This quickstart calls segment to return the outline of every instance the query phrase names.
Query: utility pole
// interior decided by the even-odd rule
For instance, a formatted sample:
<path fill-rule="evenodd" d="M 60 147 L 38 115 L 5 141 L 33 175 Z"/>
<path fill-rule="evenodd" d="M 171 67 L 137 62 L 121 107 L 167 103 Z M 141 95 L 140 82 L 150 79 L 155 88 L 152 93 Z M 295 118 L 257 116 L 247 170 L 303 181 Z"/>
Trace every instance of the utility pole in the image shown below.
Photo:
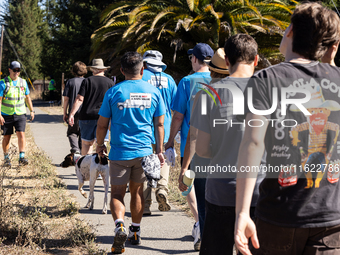
<path fill-rule="evenodd" d="M 1 72 L 2 60 L 3 44 L 4 29 L 4 25 L 2 25 L 1 33 L 0 48 L 0 80 L 1 78 L 1 74 L 2 74 Z"/>

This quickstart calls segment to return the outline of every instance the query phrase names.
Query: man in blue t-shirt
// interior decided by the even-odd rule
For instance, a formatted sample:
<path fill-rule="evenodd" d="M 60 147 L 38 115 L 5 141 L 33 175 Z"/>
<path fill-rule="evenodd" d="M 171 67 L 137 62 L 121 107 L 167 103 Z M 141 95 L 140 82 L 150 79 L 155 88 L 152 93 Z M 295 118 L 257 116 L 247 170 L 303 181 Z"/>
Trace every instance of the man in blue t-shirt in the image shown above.
<path fill-rule="evenodd" d="M 143 184 L 146 178 L 142 166 L 142 161 L 153 153 L 152 147 L 153 139 L 155 135 L 155 150 L 162 167 L 164 163 L 163 149 L 164 131 L 164 116 L 166 112 L 162 96 L 158 89 L 146 82 L 142 80 L 143 72 L 143 60 L 140 54 L 136 52 L 126 52 L 121 60 L 121 72 L 125 76 L 125 80 L 108 90 L 105 96 L 99 112 L 100 116 L 97 125 L 97 152 L 102 156 L 106 149 L 104 140 L 111 118 L 111 134 L 109 160 L 110 158 L 111 200 L 111 212 L 116 224 L 114 241 L 112 247 L 113 254 L 125 252 L 124 244 L 127 238 L 134 244 L 140 244 L 140 223 L 142 218 L 144 206 L 143 188 Z M 125 206 L 124 205 L 124 197 L 128 181 L 131 197 L 130 205 L 132 218 L 132 224 L 129 228 L 129 234 L 127 235 L 124 223 Z"/>
<path fill-rule="evenodd" d="M 172 106 L 172 110 L 174 110 L 174 113 L 171 125 L 170 134 L 168 141 L 165 146 L 165 149 L 167 149 L 174 146 L 174 139 L 178 131 L 181 129 L 181 144 L 180 148 L 181 152 L 181 158 L 183 158 L 184 152 L 187 136 L 189 130 L 190 112 L 190 99 L 195 96 L 201 86 L 199 82 L 209 84 L 211 79 L 209 69 L 204 60 L 210 59 L 214 55 L 214 51 L 212 50 L 210 46 L 204 43 L 199 43 L 193 48 L 188 51 L 190 61 L 191 59 L 192 68 L 195 73 L 190 75 L 186 76 L 179 82 L 175 99 Z"/>
<path fill-rule="evenodd" d="M 167 66 L 162 61 L 163 56 L 162 56 L 161 52 L 154 50 L 148 50 L 143 54 L 144 67 L 143 80 L 146 81 L 155 87 L 159 89 L 165 104 L 166 111 L 164 121 L 164 143 L 167 142 L 170 134 L 171 116 L 171 107 L 176 94 L 177 88 L 176 84 L 173 78 L 169 75 L 163 72 Z M 170 161 L 166 159 L 166 162 L 161 169 L 161 179 L 157 183 L 156 193 L 155 191 L 157 201 L 159 205 L 158 208 L 161 211 L 167 211 L 171 209 L 167 196 L 168 192 L 168 181 L 170 165 Z M 152 202 L 151 195 L 152 188 L 147 185 L 147 181 L 144 184 L 144 196 L 145 202 L 144 215 L 151 215 L 150 207 Z"/>

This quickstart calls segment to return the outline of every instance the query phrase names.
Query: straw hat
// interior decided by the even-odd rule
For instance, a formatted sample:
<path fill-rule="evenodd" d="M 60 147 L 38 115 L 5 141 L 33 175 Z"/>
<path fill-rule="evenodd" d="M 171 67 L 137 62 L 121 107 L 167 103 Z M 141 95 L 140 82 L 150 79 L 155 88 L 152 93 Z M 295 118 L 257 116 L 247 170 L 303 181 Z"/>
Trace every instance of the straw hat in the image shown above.
<path fill-rule="evenodd" d="M 92 62 L 92 66 L 87 66 L 88 69 L 92 68 L 101 69 L 107 69 L 111 67 L 109 66 L 104 66 L 103 60 L 101 59 L 93 59 Z"/>
<path fill-rule="evenodd" d="M 229 71 L 226 65 L 225 58 L 225 52 L 223 48 L 219 48 L 215 53 L 212 58 L 211 60 L 204 60 L 204 62 L 208 64 L 209 69 L 217 73 L 224 74 L 229 74 Z"/>

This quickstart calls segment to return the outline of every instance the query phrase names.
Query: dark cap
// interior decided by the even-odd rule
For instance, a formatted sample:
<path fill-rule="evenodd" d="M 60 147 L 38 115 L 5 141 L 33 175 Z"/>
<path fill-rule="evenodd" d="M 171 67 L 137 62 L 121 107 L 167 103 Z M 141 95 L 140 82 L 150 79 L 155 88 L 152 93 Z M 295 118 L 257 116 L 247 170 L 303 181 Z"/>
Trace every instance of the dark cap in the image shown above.
<path fill-rule="evenodd" d="M 13 69 L 18 68 L 20 69 L 21 67 L 20 63 L 17 61 L 13 61 L 13 63 L 12 61 L 9 67 L 9 68 L 13 70 Z"/>
<path fill-rule="evenodd" d="M 202 61 L 207 57 L 213 57 L 214 53 L 214 52 L 211 47 L 207 44 L 203 43 L 199 43 L 192 49 L 188 50 L 187 54 L 188 53 L 190 56 L 191 54 L 193 55 L 198 59 Z"/>

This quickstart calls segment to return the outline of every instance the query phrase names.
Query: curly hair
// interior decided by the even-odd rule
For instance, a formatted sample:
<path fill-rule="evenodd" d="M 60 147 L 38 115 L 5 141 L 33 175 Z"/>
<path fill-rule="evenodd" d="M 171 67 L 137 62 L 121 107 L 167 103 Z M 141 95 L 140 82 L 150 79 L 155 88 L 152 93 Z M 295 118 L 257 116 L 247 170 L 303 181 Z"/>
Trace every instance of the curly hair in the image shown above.
<path fill-rule="evenodd" d="M 293 33 L 292 51 L 299 54 L 304 57 L 311 60 L 319 60 L 324 55 L 328 48 L 340 40 L 340 20 L 337 14 L 333 11 L 315 2 L 313 3 L 305 3 L 297 6 L 291 18 L 292 29 Z"/>

